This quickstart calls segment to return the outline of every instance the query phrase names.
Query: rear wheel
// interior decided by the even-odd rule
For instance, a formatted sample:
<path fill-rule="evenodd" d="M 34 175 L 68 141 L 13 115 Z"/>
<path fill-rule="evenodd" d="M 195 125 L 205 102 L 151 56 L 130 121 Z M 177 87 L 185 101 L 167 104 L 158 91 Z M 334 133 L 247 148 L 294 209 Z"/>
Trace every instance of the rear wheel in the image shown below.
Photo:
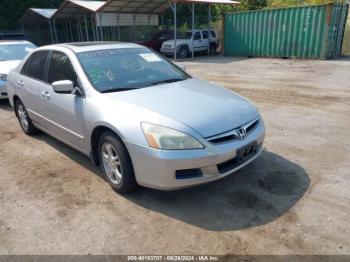
<path fill-rule="evenodd" d="M 215 55 L 216 54 L 217 46 L 216 44 L 210 44 L 210 48 L 209 51 L 210 55 Z"/>
<path fill-rule="evenodd" d="M 129 155 L 124 145 L 120 140 L 114 133 L 110 132 L 105 132 L 101 137 L 99 141 L 99 155 L 100 165 L 105 178 L 110 185 L 116 192 L 121 193 L 126 193 L 136 188 L 137 184 L 135 178 L 132 163 Z"/>
<path fill-rule="evenodd" d="M 38 132 L 37 127 L 36 129 L 28 115 L 27 111 L 21 100 L 18 99 L 16 102 L 16 106 L 15 106 L 17 118 L 18 118 L 20 125 L 24 133 L 28 135 L 32 135 Z"/>

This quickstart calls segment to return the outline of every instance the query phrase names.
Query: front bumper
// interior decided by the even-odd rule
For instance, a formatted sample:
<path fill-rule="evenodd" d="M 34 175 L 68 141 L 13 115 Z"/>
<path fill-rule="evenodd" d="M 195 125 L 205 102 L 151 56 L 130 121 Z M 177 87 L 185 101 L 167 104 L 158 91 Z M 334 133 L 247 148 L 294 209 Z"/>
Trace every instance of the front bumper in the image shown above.
<path fill-rule="evenodd" d="M 174 49 L 166 48 L 161 48 L 160 51 L 162 54 L 170 56 L 173 56 L 174 54 L 175 49 L 173 48 Z"/>
<path fill-rule="evenodd" d="M 4 81 L 0 80 L 0 99 L 8 99 L 7 88 L 7 83 Z"/>
<path fill-rule="evenodd" d="M 261 154 L 265 135 L 265 127 L 261 120 L 260 124 L 247 136 L 245 140 L 235 140 L 231 142 L 212 146 L 199 150 L 177 150 L 171 151 L 163 150 L 159 150 L 131 143 L 125 142 L 130 154 L 133 163 L 136 179 L 139 185 L 152 188 L 164 190 L 173 190 L 185 188 L 217 180 L 222 178 L 238 170 L 252 162 Z M 229 170 L 226 169 L 224 173 L 219 171 L 219 165 L 237 158 L 237 150 L 255 141 L 258 145 L 257 152 L 245 161 L 238 165 L 234 166 Z M 184 170 L 198 170 L 201 172 L 191 176 L 187 176 L 179 178 L 178 173 Z"/>

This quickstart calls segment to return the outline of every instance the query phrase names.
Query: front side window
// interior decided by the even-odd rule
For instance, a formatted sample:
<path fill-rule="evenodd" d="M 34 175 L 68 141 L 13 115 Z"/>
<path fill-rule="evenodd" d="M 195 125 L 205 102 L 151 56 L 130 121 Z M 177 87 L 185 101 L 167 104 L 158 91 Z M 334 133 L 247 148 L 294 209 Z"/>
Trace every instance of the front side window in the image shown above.
<path fill-rule="evenodd" d="M 124 48 L 120 49 L 116 49 L 100 50 L 78 53 L 77 56 L 83 68 L 91 83 L 98 92 L 115 92 L 129 89 L 142 88 L 148 87 L 164 83 L 169 83 L 184 80 L 190 78 L 190 76 L 168 61 L 159 55 L 145 48 Z"/>
<path fill-rule="evenodd" d="M 49 52 L 45 51 L 40 51 L 34 53 L 30 56 L 22 69 L 22 73 L 32 78 L 39 79 L 37 80 L 45 81 L 44 72 L 45 65 Z"/>
<path fill-rule="evenodd" d="M 215 31 L 211 30 L 210 29 L 210 33 L 212 38 L 216 38 L 216 35 Z"/>
<path fill-rule="evenodd" d="M 51 85 L 54 82 L 64 80 L 71 80 L 74 84 L 75 88 L 76 87 L 78 86 L 76 73 L 67 55 L 63 53 L 54 51 L 51 56 L 50 61 L 48 75 L 48 81 Z"/>
<path fill-rule="evenodd" d="M 200 40 L 201 38 L 200 32 L 196 32 L 194 36 L 194 40 Z"/>
<path fill-rule="evenodd" d="M 0 45 L 0 61 L 1 61 L 22 60 L 26 55 L 34 49 L 36 48 L 36 46 L 32 44 L 10 44 L 8 45 Z"/>

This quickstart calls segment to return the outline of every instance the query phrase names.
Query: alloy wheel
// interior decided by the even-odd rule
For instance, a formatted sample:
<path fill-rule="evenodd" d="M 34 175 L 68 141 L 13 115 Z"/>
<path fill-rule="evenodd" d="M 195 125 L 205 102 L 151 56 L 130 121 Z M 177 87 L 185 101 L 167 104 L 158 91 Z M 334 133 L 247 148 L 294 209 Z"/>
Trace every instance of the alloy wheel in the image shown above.
<path fill-rule="evenodd" d="M 186 58 L 187 56 L 187 50 L 185 48 L 181 48 L 180 51 L 180 58 Z"/>
<path fill-rule="evenodd" d="M 101 150 L 103 166 L 105 172 L 112 183 L 118 185 L 121 183 L 122 177 L 122 168 L 121 164 L 116 148 L 111 143 L 107 142 L 104 142 L 102 146 Z"/>
<path fill-rule="evenodd" d="M 27 114 L 25 109 L 23 105 L 21 104 L 19 104 L 17 108 L 17 111 L 20 123 L 23 128 L 23 129 L 27 130 L 29 126 L 29 122 Z"/>

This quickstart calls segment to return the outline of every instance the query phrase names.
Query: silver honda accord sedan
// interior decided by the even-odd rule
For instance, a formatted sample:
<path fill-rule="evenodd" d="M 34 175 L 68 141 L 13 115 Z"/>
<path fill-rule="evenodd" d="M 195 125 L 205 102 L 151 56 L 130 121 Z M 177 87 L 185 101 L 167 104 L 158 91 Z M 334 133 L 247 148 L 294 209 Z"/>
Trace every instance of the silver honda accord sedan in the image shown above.
<path fill-rule="evenodd" d="M 28 55 L 8 77 L 8 95 L 22 129 L 28 135 L 33 135 L 39 130 L 49 134 L 90 157 L 96 165 L 100 165 L 105 179 L 117 193 L 124 193 L 133 189 L 138 185 L 165 190 L 180 189 L 220 179 L 236 171 L 256 159 L 261 152 L 265 133 L 264 123 L 256 107 L 246 99 L 236 93 L 190 76 L 181 68 L 151 50 L 136 44 L 104 42 L 60 44 L 38 48 Z"/>

